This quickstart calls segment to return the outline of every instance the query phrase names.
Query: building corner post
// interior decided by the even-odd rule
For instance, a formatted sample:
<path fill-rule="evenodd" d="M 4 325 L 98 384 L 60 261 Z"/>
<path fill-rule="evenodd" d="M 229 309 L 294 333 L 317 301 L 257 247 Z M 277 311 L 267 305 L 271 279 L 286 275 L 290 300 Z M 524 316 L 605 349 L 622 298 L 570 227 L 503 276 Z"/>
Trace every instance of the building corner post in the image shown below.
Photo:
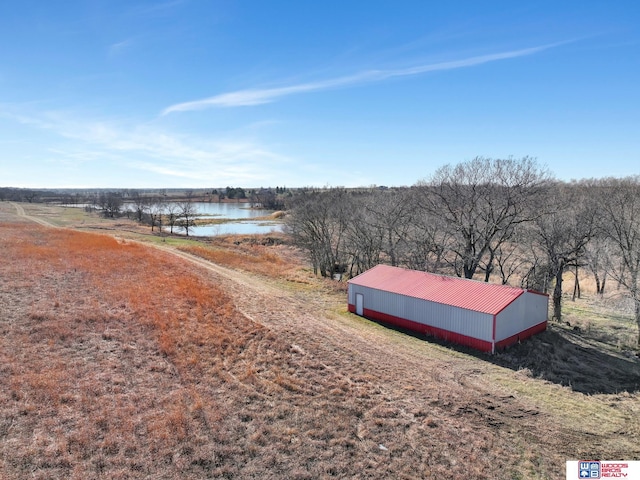
<path fill-rule="evenodd" d="M 495 314 L 493 315 L 492 342 L 492 346 L 491 353 L 494 354 L 495 354 L 496 334 L 496 319 L 497 315 Z"/>

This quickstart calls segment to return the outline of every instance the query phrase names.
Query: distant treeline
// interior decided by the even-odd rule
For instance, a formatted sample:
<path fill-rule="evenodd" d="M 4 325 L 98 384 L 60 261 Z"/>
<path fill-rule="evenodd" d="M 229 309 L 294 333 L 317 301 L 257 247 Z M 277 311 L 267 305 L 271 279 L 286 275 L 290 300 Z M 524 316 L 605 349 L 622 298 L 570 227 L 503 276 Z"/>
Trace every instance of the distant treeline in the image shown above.
<path fill-rule="evenodd" d="M 156 202 L 183 201 L 218 202 L 229 200 L 246 201 L 267 209 L 284 209 L 284 199 L 292 194 L 290 190 L 285 187 L 247 189 L 240 187 L 227 186 L 226 188 L 202 189 L 58 189 L 36 189 L 4 187 L 0 189 L 0 201 L 18 201 L 32 203 L 57 203 L 67 205 L 91 204 L 97 206 L 107 197 L 119 200 L 114 203 L 130 203 L 143 199 L 148 203 Z M 110 211 L 108 216 L 112 216 Z"/>

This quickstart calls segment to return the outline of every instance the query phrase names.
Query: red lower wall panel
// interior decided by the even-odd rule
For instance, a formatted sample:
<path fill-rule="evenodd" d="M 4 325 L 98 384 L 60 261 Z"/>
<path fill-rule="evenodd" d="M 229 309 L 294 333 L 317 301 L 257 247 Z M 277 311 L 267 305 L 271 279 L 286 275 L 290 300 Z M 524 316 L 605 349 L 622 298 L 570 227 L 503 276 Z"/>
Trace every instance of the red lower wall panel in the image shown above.
<path fill-rule="evenodd" d="M 547 321 L 544 322 L 529 328 L 523 331 L 518 334 L 511 336 L 503 340 L 496 342 L 496 351 L 505 349 L 506 348 L 530 337 L 535 334 L 545 331 L 547 327 Z"/>
<path fill-rule="evenodd" d="M 492 352 L 492 343 L 487 341 L 482 340 L 428 325 L 423 324 L 391 315 L 371 310 L 365 308 L 363 312 L 364 317 L 402 328 L 438 338 L 443 340 L 461 345 L 468 346 L 484 352 Z M 354 314 L 355 311 L 355 305 L 349 304 L 347 309 Z"/>

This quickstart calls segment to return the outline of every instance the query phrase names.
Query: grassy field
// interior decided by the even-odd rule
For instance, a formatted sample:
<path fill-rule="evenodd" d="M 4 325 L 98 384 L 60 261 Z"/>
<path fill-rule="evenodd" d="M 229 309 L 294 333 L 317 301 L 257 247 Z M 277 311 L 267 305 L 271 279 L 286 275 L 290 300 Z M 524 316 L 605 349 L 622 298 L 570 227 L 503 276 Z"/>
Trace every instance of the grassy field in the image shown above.
<path fill-rule="evenodd" d="M 389 329 L 347 313 L 343 286 L 313 277 L 297 252 L 280 237 L 221 237 L 207 243 L 159 238 L 132 223 L 108 221 L 64 209 L 24 206 L 24 217 L 12 204 L 0 203 L 0 246 L 4 255 L 0 268 L 0 382 L 0 479 L 36 478 L 169 478 L 407 478 L 495 479 L 564 478 L 565 459 L 640 459 L 640 361 L 628 341 L 635 335 L 635 327 L 621 300 L 588 297 L 566 304 L 568 324 L 555 324 L 546 332 L 496 357 L 428 341 Z M 56 229 L 34 223 L 33 218 L 65 227 Z"/>

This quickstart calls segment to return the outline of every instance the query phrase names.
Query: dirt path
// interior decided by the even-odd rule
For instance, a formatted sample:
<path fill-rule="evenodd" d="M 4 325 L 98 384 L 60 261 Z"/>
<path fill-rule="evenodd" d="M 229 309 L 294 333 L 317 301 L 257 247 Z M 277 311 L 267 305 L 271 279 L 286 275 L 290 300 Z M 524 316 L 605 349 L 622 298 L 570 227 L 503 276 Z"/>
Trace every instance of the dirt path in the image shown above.
<path fill-rule="evenodd" d="M 10 202 L 11 204 L 16 210 L 18 216 L 23 218 L 34 222 L 46 227 L 59 228 L 58 226 L 44 219 L 33 216 L 27 215 L 22 205 L 18 203 L 14 202 Z"/>

